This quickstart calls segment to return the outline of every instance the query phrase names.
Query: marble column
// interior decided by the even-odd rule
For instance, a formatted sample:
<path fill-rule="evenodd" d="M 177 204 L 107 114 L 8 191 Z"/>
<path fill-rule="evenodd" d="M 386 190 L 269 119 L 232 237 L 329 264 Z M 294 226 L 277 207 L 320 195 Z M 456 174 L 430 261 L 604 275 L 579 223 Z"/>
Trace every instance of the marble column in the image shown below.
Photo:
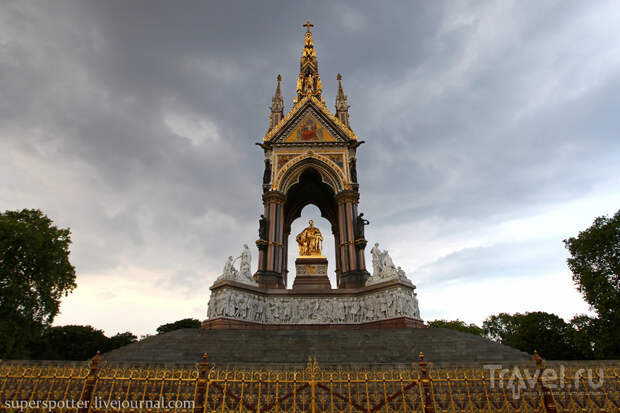
<path fill-rule="evenodd" d="M 269 191 L 263 194 L 264 215 L 267 219 L 267 233 L 266 239 L 257 241 L 259 249 L 259 268 L 255 276 L 256 280 L 261 288 L 285 288 L 284 270 L 286 269 L 285 264 L 286 257 L 284 244 L 283 209 L 285 195 L 278 191 Z"/>
<path fill-rule="evenodd" d="M 337 288 L 340 284 L 340 276 L 342 271 L 341 268 L 341 256 L 339 252 L 340 248 L 339 247 L 339 229 L 337 225 L 332 227 L 332 232 L 334 239 L 335 247 L 334 251 L 335 251 L 335 262 L 336 284 Z"/>
<path fill-rule="evenodd" d="M 359 199 L 359 195 L 358 191 L 346 190 L 336 194 L 336 199 L 338 207 L 338 244 L 337 253 L 340 259 L 340 266 L 341 270 L 338 287 L 343 288 L 356 288 L 363 287 L 369 274 L 365 267 L 364 250 L 366 243 L 366 239 L 355 239 L 355 226 L 358 213 L 357 206 Z"/>

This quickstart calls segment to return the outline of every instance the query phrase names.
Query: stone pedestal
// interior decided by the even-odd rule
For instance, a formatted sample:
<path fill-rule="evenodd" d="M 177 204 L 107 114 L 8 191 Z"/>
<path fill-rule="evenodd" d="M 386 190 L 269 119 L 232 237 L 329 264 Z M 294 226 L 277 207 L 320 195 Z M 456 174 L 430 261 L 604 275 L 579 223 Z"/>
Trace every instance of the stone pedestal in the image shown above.
<path fill-rule="evenodd" d="M 299 278 L 299 276 L 327 276 L 327 266 L 328 262 L 325 257 L 298 257 L 295 262 L 296 268 L 296 274 Z"/>
<path fill-rule="evenodd" d="M 327 274 L 327 259 L 324 257 L 300 257 L 295 260 L 296 272 L 296 276 L 293 285 L 293 291 L 307 291 L 318 292 L 332 289 Z"/>

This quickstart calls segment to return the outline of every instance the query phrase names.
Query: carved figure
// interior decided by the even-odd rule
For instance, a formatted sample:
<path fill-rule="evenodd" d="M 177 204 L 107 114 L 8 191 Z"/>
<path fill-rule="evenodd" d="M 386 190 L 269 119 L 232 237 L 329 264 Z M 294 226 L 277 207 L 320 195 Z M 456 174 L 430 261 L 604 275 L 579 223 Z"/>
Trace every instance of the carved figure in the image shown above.
<path fill-rule="evenodd" d="M 318 228 L 314 227 L 312 219 L 309 222 L 309 226 L 296 236 L 296 240 L 299 246 L 299 252 L 300 256 L 320 256 L 322 247 L 323 236 Z"/>
<path fill-rule="evenodd" d="M 314 85 L 313 78 L 312 74 L 308 74 L 304 81 L 305 93 L 308 94 L 312 93 L 314 89 Z"/>
<path fill-rule="evenodd" d="M 216 308 L 217 302 L 216 298 L 213 294 L 208 302 L 207 317 L 210 318 L 214 318 L 216 313 Z"/>
<path fill-rule="evenodd" d="M 364 239 L 364 226 L 369 224 L 369 221 L 363 218 L 364 213 L 360 213 L 357 218 L 356 221 L 356 225 L 355 227 L 356 231 L 355 238 L 358 239 Z"/>
<path fill-rule="evenodd" d="M 356 158 L 351 158 L 349 164 L 349 168 L 350 172 L 351 180 L 353 183 L 357 183 L 357 179 L 356 162 Z"/>
<path fill-rule="evenodd" d="M 387 250 L 385 250 L 382 255 L 382 260 L 381 267 L 382 265 L 382 270 L 385 274 L 389 272 L 390 274 L 395 273 L 396 268 L 395 267 L 391 258 Z"/>
<path fill-rule="evenodd" d="M 298 92 L 302 92 L 302 78 L 300 77 L 298 77 L 296 87 L 297 85 L 297 90 Z"/>
<path fill-rule="evenodd" d="M 221 278 L 226 279 L 234 279 L 238 276 L 238 271 L 235 269 L 233 265 L 234 261 L 232 256 L 229 256 L 225 264 Z"/>
<path fill-rule="evenodd" d="M 420 318 L 419 304 L 418 302 L 417 295 L 414 291 L 411 296 L 411 309 L 414 317 L 416 318 Z"/>
<path fill-rule="evenodd" d="M 370 252 L 371 252 L 373 265 L 373 276 L 380 273 L 381 271 L 382 251 L 377 247 L 379 247 L 379 243 L 375 243 L 373 248 L 372 248 Z"/>
<path fill-rule="evenodd" d="M 251 253 L 247 244 L 243 244 L 244 249 L 240 256 L 240 263 L 239 274 L 242 280 L 247 281 L 254 283 L 251 273 Z"/>
<path fill-rule="evenodd" d="M 265 159 L 265 166 L 263 178 L 263 184 L 269 184 L 271 180 L 271 163 L 269 159 Z"/>
<path fill-rule="evenodd" d="M 262 299 L 261 297 L 257 297 L 257 301 L 255 305 L 256 307 L 256 315 L 255 317 L 256 321 L 262 322 L 263 320 L 263 312 L 264 308 L 263 307 Z"/>
<path fill-rule="evenodd" d="M 267 218 L 263 215 L 262 214 L 259 220 L 259 239 L 262 240 L 266 240 L 267 236 L 267 222 L 268 224 Z"/>

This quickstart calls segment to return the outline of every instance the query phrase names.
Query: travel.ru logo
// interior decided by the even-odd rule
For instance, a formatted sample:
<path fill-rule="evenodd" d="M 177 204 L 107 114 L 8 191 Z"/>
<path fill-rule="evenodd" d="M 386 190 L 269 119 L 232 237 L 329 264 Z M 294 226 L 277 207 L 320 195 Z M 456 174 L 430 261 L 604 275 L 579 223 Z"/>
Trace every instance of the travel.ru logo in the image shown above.
<path fill-rule="evenodd" d="M 510 368 L 501 368 L 504 366 L 497 364 L 491 364 L 489 365 L 482 365 L 484 369 L 489 371 L 489 380 L 490 388 L 501 388 L 512 393 L 513 399 L 519 399 L 523 393 L 534 390 L 539 382 L 551 391 L 556 390 L 560 390 L 574 392 L 584 391 L 586 388 L 590 391 L 600 389 L 604 383 L 604 372 L 602 368 L 595 369 L 589 368 L 581 368 L 575 371 L 573 374 L 567 375 L 565 365 L 561 365 L 557 368 L 548 367 L 543 369 L 536 369 L 532 372 L 530 369 L 517 366 Z"/>

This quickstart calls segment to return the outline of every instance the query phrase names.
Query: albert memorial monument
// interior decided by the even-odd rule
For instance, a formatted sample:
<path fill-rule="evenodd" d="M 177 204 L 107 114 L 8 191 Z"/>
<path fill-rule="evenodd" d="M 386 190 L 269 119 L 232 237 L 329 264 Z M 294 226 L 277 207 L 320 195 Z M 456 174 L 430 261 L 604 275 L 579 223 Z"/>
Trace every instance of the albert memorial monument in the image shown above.
<path fill-rule="evenodd" d="M 357 210 L 360 196 L 356 167 L 356 151 L 362 142 L 350 127 L 347 97 L 343 91 L 341 74 L 337 75 L 338 87 L 334 113 L 327 108 L 322 93 L 322 86 L 311 30 L 312 24 L 307 23 L 293 108 L 285 116 L 279 76 L 272 101 L 269 128 L 259 144 L 264 153 L 264 171 L 262 185 L 264 212 L 259 219 L 257 247 L 258 271 L 251 273 L 252 251 L 246 244 L 238 257 L 231 256 L 226 259 L 222 273 L 212 286 L 207 315 L 202 328 L 209 329 L 408 328 L 423 327 L 414 286 L 404 270 L 394 264 L 388 252 L 375 243 L 369 251 L 372 258 L 371 267 L 366 264 L 365 252 L 367 245 L 363 228 L 370 222 Z M 293 247 L 289 248 L 292 221 L 300 217 L 302 209 L 309 204 L 317 206 L 325 219 L 330 222 L 335 245 L 325 245 L 322 232 L 310 221 L 302 232 L 293 235 Z M 335 248 L 336 289 L 331 287 L 327 274 L 328 261 L 322 252 L 327 248 Z M 285 288 L 289 277 L 288 253 L 297 254 L 292 289 Z"/>

